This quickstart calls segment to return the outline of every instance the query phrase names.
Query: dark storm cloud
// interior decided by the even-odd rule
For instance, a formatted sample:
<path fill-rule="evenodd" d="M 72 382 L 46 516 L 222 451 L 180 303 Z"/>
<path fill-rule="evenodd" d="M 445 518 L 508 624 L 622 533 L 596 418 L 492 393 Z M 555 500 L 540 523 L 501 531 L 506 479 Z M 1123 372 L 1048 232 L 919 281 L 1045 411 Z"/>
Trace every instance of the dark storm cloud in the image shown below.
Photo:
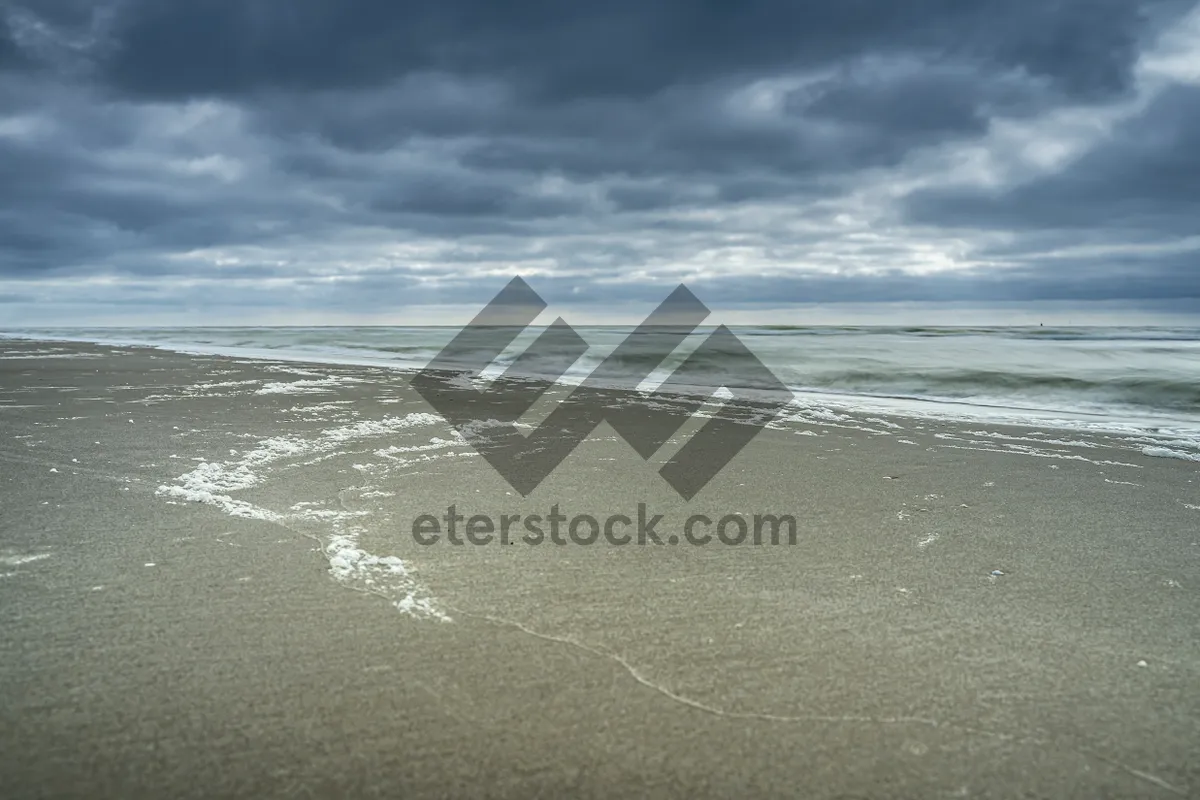
<path fill-rule="evenodd" d="M 1162 93 L 1144 114 L 1119 127 L 1111 138 L 1060 172 L 1020 185 L 1007 192 L 987 194 L 962 191 L 924 192 L 909 198 L 909 213 L 914 220 L 935 224 L 1023 229 L 1098 229 L 1110 231 L 1115 227 L 1183 235 L 1195 233 L 1200 215 L 1200 87 L 1177 88 Z"/>
<path fill-rule="evenodd" d="M 1126 82 L 1147 6 L 1125 0 L 1064 0 L 1015 4 L 1007 0 L 929 0 L 907 3 L 878 0 L 836 3 L 801 3 L 788 0 L 750 0 L 736 4 L 682 0 L 569 3 L 534 0 L 433 3 L 386 0 L 296 0 L 284 3 L 255 0 L 200 0 L 188 3 L 130 0 L 122 6 L 116 31 L 121 47 L 106 68 L 106 78 L 122 90 L 160 97 L 243 93 L 266 89 L 350 88 L 383 83 L 399 75 L 430 71 L 472 76 L 500 76 L 548 101 L 583 97 L 648 96 L 669 87 L 786 68 L 806 68 L 865 54 L 917 50 L 967 55 L 1001 69 L 1019 67 L 1062 84 L 1069 92 L 1110 92 Z"/>
<path fill-rule="evenodd" d="M 538 197 L 496 180 L 480 180 L 470 175 L 413 175 L 390 186 L 385 185 L 369 204 L 372 209 L 383 212 L 451 217 L 501 217 L 513 220 L 559 217 L 581 212 L 581 203 L 564 198 Z"/>
<path fill-rule="evenodd" d="M 830 80 L 828 90 L 811 92 L 817 96 L 808 103 L 802 96 L 790 98 L 789 105 L 799 114 L 881 128 L 898 135 L 928 135 L 940 133 L 983 133 L 989 124 L 988 110 L 1009 112 L 1031 110 L 1040 105 L 1036 86 L 1023 85 L 1015 80 L 995 81 L 977 73 L 964 71 L 939 74 L 935 69 L 906 74 L 892 73 L 870 79 L 854 75 L 847 80 Z"/>
<path fill-rule="evenodd" d="M 770 170 L 802 175 L 893 165 L 915 148 L 982 132 L 994 113 L 1028 113 L 1065 98 L 1095 99 L 1126 89 L 1137 43 L 1149 23 L 1177 4 L 1071 2 L 1022 4 L 975 2 L 894 3 L 889 1 L 851 4 L 756 3 L 728 6 L 688 3 L 573 5 L 513 4 L 476 13 L 467 6 L 362 5 L 377 26 L 360 30 L 351 3 L 335 11 L 310 3 L 277 25 L 239 23 L 251 10 L 220 6 L 208 12 L 235 29 L 219 60 L 221 72 L 172 86 L 120 79 L 127 72 L 165 82 L 175 73 L 147 52 L 140 68 L 138 47 L 123 48 L 117 82 L 124 91 L 151 91 L 170 96 L 266 94 L 277 133 L 310 132 L 345 149 L 382 150 L 421 136 L 474 138 L 461 155 L 464 165 L 478 170 L 555 171 L 585 181 L 608 175 L 686 175 Z M 831 70 L 834 74 L 785 98 L 790 118 L 737 113 L 726 107 L 730 84 L 806 70 Z M 274 59 L 276 53 L 320 52 L 323 67 L 319 80 Z M 439 31 L 393 51 L 372 43 L 398 34 L 384 20 L 404 20 L 401 30 Z M 326 35 L 325 25 L 363 46 L 342 54 L 343 38 Z M 853 67 L 863 59 L 886 59 L 872 71 Z M 899 70 L 887 58 L 916 63 L 919 69 Z M 155 25 L 168 25 L 169 11 L 160 9 Z M 230 51 L 256 53 L 243 63 Z M 306 89 L 330 88 L 315 99 Z M 215 57 L 197 54 L 199 65 Z"/>
<path fill-rule="evenodd" d="M 0 70 L 13 69 L 22 65 L 25 61 L 23 54 L 13 38 L 10 30 L 7 25 L 0 24 Z"/>
<path fill-rule="evenodd" d="M 1032 120 L 1067 105 L 1101 107 L 1136 94 L 1135 63 L 1150 41 L 1192 4 L 1173 0 L 965 0 L 711 3 L 680 0 L 599 3 L 353 0 L 111 0 L 16 0 L 0 10 L 0 280 L 101 274 L 151 280 L 289 281 L 299 296 L 337 295 L 348 308 L 401 286 L 412 301 L 476 298 L 493 277 L 530 264 L 563 299 L 652 296 L 682 276 L 733 302 L 1148 296 L 1198 291 L 1186 255 L 1139 253 L 1122 260 L 1050 256 L 1071 242 L 1062 229 L 1101 248 L 1150 229 L 1182 234 L 1196 212 L 1200 98 L 1192 89 L 1167 94 L 1066 170 L 994 194 L 929 188 L 892 207 L 863 211 L 861 196 L 885 195 L 890 180 L 911 179 L 911 160 L 984 140 L 1000 120 Z M 963 244 L 960 269 L 934 273 L 924 268 L 929 248 L 959 234 L 955 230 L 1021 232 L 1020 236 Z M 727 274 L 691 264 L 736 261 Z M 1079 288 L 1079 274 L 1091 275 L 1093 289 Z"/>
<path fill-rule="evenodd" d="M 618 211 L 647 211 L 667 207 L 680 207 L 701 202 L 699 198 L 688 199 L 678 187 L 666 185 L 616 185 L 607 190 L 606 197 Z"/>

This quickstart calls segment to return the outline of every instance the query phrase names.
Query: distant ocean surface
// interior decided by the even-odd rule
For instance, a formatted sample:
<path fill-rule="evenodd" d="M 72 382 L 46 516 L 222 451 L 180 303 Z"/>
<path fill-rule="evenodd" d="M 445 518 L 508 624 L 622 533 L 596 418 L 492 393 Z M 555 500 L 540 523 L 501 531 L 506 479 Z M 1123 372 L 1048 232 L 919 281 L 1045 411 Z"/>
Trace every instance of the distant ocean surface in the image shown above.
<path fill-rule="evenodd" d="M 1142 428 L 1158 426 L 1200 432 L 1200 328 L 900 327 L 734 327 L 734 332 L 797 394 L 844 406 L 965 417 L 1068 419 Z M 12 329 L 3 336 L 151 346 L 186 352 L 257 358 L 355 364 L 410 369 L 425 365 L 456 332 L 452 327 L 228 327 L 190 328 Z M 566 375 L 565 382 L 578 382 L 629 333 L 628 327 L 578 327 L 591 349 Z M 655 370 L 645 386 L 656 385 L 703 338 L 699 334 Z M 529 328 L 493 367 L 497 374 L 534 339 L 539 329 Z M 720 377 L 724 368 L 719 355 L 711 362 L 713 374 Z"/>

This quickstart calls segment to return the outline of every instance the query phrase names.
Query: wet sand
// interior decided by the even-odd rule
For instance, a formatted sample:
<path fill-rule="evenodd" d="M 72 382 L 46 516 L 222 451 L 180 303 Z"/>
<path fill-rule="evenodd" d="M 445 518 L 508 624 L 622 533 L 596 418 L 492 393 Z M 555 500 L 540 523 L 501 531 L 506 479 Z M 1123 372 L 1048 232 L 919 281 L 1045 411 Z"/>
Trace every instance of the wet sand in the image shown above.
<path fill-rule="evenodd" d="M 526 499 L 430 415 L 402 375 L 379 369 L 259 362 L 81 345 L 3 342 L 0 362 L 0 797 L 41 797 L 731 797 L 884 798 L 979 797 L 1163 797 L 1200 795 L 1200 462 L 1148 456 L 1142 449 L 1166 445 L 1096 434 L 862 415 L 803 407 L 760 435 L 691 502 L 683 502 L 630 447 L 603 427 Z M 657 531 L 677 534 L 688 515 L 792 514 L 798 522 L 795 545 L 552 544 L 418 545 L 410 529 L 420 514 L 548 514 L 636 517 L 639 503 L 663 517 Z"/>

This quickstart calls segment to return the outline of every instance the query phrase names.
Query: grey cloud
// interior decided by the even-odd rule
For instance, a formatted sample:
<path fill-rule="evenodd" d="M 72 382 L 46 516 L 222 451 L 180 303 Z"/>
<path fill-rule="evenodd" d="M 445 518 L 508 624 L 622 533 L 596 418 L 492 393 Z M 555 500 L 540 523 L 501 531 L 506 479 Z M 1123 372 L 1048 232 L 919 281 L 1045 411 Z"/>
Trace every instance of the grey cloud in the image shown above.
<path fill-rule="evenodd" d="M 894 271 L 868 275 L 775 275 L 690 278 L 686 285 L 701 297 L 732 306 L 771 303 L 781 306 L 814 303 L 923 302 L 999 302 L 1045 300 L 1075 301 L 1138 300 L 1165 300 L 1200 297 L 1200 272 L 1195 254 L 1182 258 L 1118 261 L 1098 275 L 1087 264 L 1059 265 L 1061 269 L 1049 270 L 1036 267 L 998 271 L 970 271 L 923 276 Z M 609 284 L 590 290 L 595 298 L 611 301 L 637 300 L 646 301 L 663 295 L 675 285 L 668 280 L 652 283 L 632 281 L 624 284 Z M 538 292 L 557 302 L 570 302 L 575 296 L 571 280 L 539 279 Z"/>
<path fill-rule="evenodd" d="M 1198 293 L 1186 256 L 1063 259 L 1048 253 L 1084 239 L 1100 248 L 1156 229 L 1182 234 L 1195 217 L 1200 98 L 1193 89 L 1174 92 L 1070 168 L 1004 194 L 925 192 L 903 200 L 904 220 L 855 204 L 916 156 L 978 141 L 1001 119 L 1029 119 L 1067 104 L 1103 104 L 1128 96 L 1137 53 L 1186 4 L 1168 0 L 971 0 L 703 3 L 674 0 L 596 4 L 459 2 L 440 4 L 370 0 L 82 1 L 12 4 L 0 25 L 0 280 L 103 274 L 164 281 L 157 298 L 174 296 L 166 282 L 181 277 L 244 282 L 286 278 L 299 298 L 328 294 L 346 305 L 386 302 L 384 289 L 402 285 L 413 300 L 485 298 L 480 277 L 535 263 L 562 298 L 647 298 L 685 274 L 730 302 L 1145 296 Z M 970 240 L 963 252 L 1005 266 L 921 276 L 901 265 L 920 262 L 917 245 L 992 229 L 1019 233 L 1006 246 Z M 728 271 L 696 268 L 715 252 Z M 338 276 L 335 291 L 318 278 Z"/>
<path fill-rule="evenodd" d="M 500 216 L 510 218 L 556 217 L 579 211 L 580 205 L 567 199 L 534 196 L 503 186 L 484 183 L 472 184 L 450 178 L 437 181 L 408 182 L 387 191 L 371 203 L 372 208 L 380 211 L 454 217 Z"/>
<path fill-rule="evenodd" d="M 0 22 L 0 70 L 12 70 L 24 64 L 25 59 L 20 49 L 13 38 L 9 26 Z"/>
<path fill-rule="evenodd" d="M 735 4 L 678 0 L 648 3 L 625 0 L 602 4 L 566 4 L 527 0 L 500 5 L 483 0 L 436 4 L 393 0 L 298 0 L 285 4 L 240 0 L 164 3 L 153 0 L 129 0 L 120 6 L 114 35 L 119 45 L 104 67 L 104 78 L 122 90 L 160 97 L 230 94 L 277 89 L 341 88 L 380 84 L 400 75 L 426 71 L 502 76 L 549 103 L 564 98 L 617 96 L 646 97 L 674 85 L 780 68 L 804 68 L 866 53 L 919 49 L 949 51 L 1003 68 L 1018 67 L 1060 83 L 1068 92 L 1110 92 L 1124 84 L 1140 32 L 1148 22 L 1145 6 L 1120 0 L 1063 0 L 1017 4 L 995 0 L 927 0 L 915 4 L 878 0 L 833 4 L 756 0 Z M 1168 1 L 1153 8 L 1179 6 Z"/>
<path fill-rule="evenodd" d="M 1016 229 L 1097 229 L 1112 232 L 1114 227 L 1130 229 L 1124 237 L 1138 230 L 1191 236 L 1200 217 L 1200 87 L 1174 88 L 1162 94 L 1144 114 L 1121 126 L 1109 140 L 1063 170 L 1003 192 L 929 191 L 916 194 L 908 200 L 907 209 L 912 220 L 933 224 Z"/>
<path fill-rule="evenodd" d="M 620 211 L 647 211 L 670 207 L 679 207 L 685 205 L 695 205 L 700 198 L 688 198 L 678 187 L 667 185 L 650 185 L 627 184 L 613 186 L 606 191 L 606 198 Z"/>
<path fill-rule="evenodd" d="M 1015 73 L 987 74 L 970 67 L 925 65 L 916 70 L 900 65 L 889 68 L 877 68 L 865 74 L 852 73 L 794 93 L 787 102 L 793 113 L 875 128 L 902 136 L 926 136 L 940 134 L 978 134 L 986 131 L 991 115 L 1025 116 L 1063 99 L 1043 83 Z"/>

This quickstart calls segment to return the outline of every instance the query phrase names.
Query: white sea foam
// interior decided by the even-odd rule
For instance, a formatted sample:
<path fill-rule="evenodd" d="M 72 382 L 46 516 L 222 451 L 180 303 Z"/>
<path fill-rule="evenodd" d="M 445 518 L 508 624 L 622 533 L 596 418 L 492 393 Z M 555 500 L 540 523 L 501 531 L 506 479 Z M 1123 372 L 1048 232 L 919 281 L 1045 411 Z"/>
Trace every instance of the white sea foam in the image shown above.
<path fill-rule="evenodd" d="M 1187 452 L 1171 448 L 1154 446 L 1156 447 L 1147 446 L 1142 448 L 1141 452 L 1147 455 L 1156 457 L 1169 458 L 1196 462 L 1200 462 L 1200 454 Z"/>
<path fill-rule="evenodd" d="M 462 444 L 461 437 L 454 441 L 433 436 L 428 444 L 403 446 L 394 446 L 374 451 L 375 455 L 384 458 L 395 458 L 398 454 L 433 451 L 439 450 Z"/>
<path fill-rule="evenodd" d="M 52 554 L 46 553 L 41 553 L 37 554 L 22 554 L 16 555 L 0 556 L 0 565 L 14 567 L 36 562 L 50 558 Z"/>
<path fill-rule="evenodd" d="M 487 429 L 504 427 L 509 424 L 500 420 L 493 418 L 487 419 L 478 419 L 472 420 L 462 427 L 461 433 L 464 438 L 481 435 Z"/>
<path fill-rule="evenodd" d="M 36 352 L 25 352 L 23 353 L 0 353 L 0 360 L 28 360 L 94 358 L 100 358 L 104 354 L 77 352 L 69 352 L 65 353 L 49 352 L 42 353 Z"/>
<path fill-rule="evenodd" d="M 1012 445 L 1009 450 L 993 447 L 976 447 L 961 445 L 944 444 L 939 446 L 944 448 L 1027 456 L 1041 458 L 1079 461 L 1099 465 L 1141 468 L 1141 465 L 1118 461 L 1099 459 L 1092 459 L 1079 455 Z"/>
<path fill-rule="evenodd" d="M 255 519 L 284 524 L 286 517 L 242 500 L 237 500 L 226 494 L 222 494 L 204 489 L 179 486 L 160 485 L 156 492 L 159 496 L 188 503 L 200 503 L 215 506 L 232 516 L 249 519 Z"/>
<path fill-rule="evenodd" d="M 342 454 L 343 446 L 420 427 L 442 425 L 441 418 L 429 413 L 415 413 L 400 417 L 388 417 L 329 428 L 312 437 L 289 436 L 264 438 L 245 453 L 230 452 L 236 458 L 227 462 L 206 461 L 176 479 L 175 484 L 159 486 L 157 493 L 170 501 L 194 502 L 215 506 L 231 516 L 267 521 L 304 532 L 319 541 L 333 578 L 348 587 L 384 597 L 399 610 L 418 617 L 449 620 L 399 557 L 374 555 L 358 546 L 362 528 L 348 523 L 371 512 L 327 507 L 311 500 L 294 504 L 285 512 L 274 511 L 231 495 L 266 483 L 273 464 L 316 455 L 320 459 Z M 396 453 L 446 448 L 454 442 L 434 438 L 429 445 L 396 448 Z M 422 458 L 435 457 L 430 453 L 421 453 Z M 381 492 L 374 496 L 388 496 Z"/>
<path fill-rule="evenodd" d="M 239 381 L 203 382 L 190 385 L 180 392 L 175 394 L 150 394 L 132 402 L 148 404 L 168 400 L 191 398 L 210 398 L 235 396 L 241 392 L 246 391 L 252 386 L 257 386 L 261 384 L 262 380 L 243 380 Z"/>
<path fill-rule="evenodd" d="M 1040 436 L 1020 436 L 990 431 L 968 430 L 962 432 L 967 435 L 1013 442 L 1027 442 L 1039 444 L 1069 447 L 1096 448 L 1101 446 L 1094 442 L 1079 440 L 1068 440 L 1049 438 L 1043 438 L 1046 434 L 1039 432 Z"/>
<path fill-rule="evenodd" d="M 358 379 L 346 377 L 330 376 L 325 378 L 287 382 L 273 382 L 265 384 L 254 393 L 260 395 L 285 394 L 294 395 L 328 393 L 340 386 L 362 382 Z"/>
<path fill-rule="evenodd" d="M 415 427 L 439 425 L 442 418 L 432 414 L 419 412 L 400 417 L 386 417 L 380 420 L 368 420 L 327 429 L 311 439 L 298 436 L 271 437 L 260 440 L 256 447 L 244 453 L 236 462 L 206 462 L 176 479 L 176 487 L 162 486 L 159 491 L 181 490 L 199 495 L 206 493 L 217 496 L 230 492 L 249 488 L 260 482 L 261 478 L 255 471 L 287 458 L 329 453 L 342 445 L 367 438 L 384 436 Z"/>

